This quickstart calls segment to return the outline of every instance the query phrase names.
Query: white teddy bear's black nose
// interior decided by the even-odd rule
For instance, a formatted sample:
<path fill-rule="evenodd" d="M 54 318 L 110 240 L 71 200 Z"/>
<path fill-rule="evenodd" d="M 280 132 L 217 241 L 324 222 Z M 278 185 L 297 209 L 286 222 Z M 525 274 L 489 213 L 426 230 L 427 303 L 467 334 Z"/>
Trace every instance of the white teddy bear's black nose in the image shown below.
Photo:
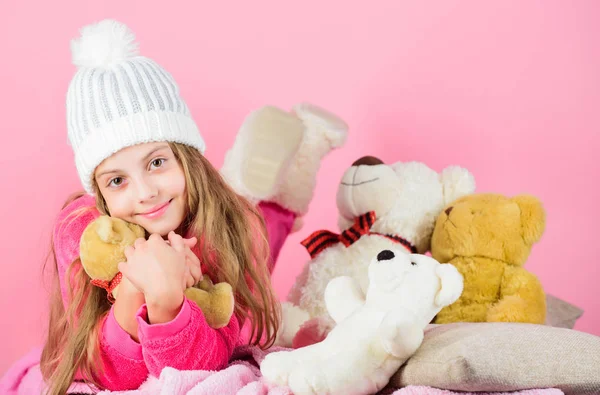
<path fill-rule="evenodd" d="M 390 260 L 394 258 L 395 256 L 395 255 L 392 251 L 388 250 L 382 250 L 377 256 L 377 260 L 379 261 Z"/>

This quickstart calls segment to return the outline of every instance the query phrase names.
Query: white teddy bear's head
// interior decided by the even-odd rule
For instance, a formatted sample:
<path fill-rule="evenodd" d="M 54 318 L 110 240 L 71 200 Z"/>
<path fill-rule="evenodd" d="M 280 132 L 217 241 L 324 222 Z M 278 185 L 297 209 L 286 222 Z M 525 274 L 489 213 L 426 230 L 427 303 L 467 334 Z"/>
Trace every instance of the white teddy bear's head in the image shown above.
<path fill-rule="evenodd" d="M 339 213 L 338 225 L 342 231 L 348 228 L 354 223 L 354 218 L 371 211 L 375 211 L 377 220 L 371 231 L 402 237 L 411 243 L 420 254 L 429 250 L 429 243 L 436 219 L 446 205 L 463 196 L 475 192 L 475 181 L 473 176 L 468 170 L 455 166 L 447 167 L 439 174 L 421 162 L 396 163 L 389 165 L 374 157 L 363 157 L 357 161 L 344 173 L 337 192 L 337 205 Z"/>
<path fill-rule="evenodd" d="M 421 320 L 423 325 L 427 325 L 442 308 L 455 302 L 460 296 L 463 290 L 463 277 L 452 264 L 442 264 L 429 256 L 418 254 L 407 254 L 403 251 L 395 250 L 383 250 L 372 260 L 368 268 L 369 284 L 366 296 L 366 303 L 383 310 L 392 310 L 401 307 L 411 312 Z"/>

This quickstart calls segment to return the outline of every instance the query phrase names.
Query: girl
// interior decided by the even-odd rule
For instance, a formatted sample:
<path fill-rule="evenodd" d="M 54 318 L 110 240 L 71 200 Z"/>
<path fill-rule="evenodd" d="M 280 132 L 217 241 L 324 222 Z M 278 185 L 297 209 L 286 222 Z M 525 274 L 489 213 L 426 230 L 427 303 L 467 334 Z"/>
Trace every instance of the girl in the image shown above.
<path fill-rule="evenodd" d="M 48 338 L 43 349 L 40 367 L 50 394 L 64 394 L 74 381 L 83 381 L 97 388 L 113 390 L 136 389 L 150 374 L 158 376 L 165 366 L 188 370 L 197 369 L 216 370 L 225 366 L 240 341 L 240 327 L 249 324 L 251 343 L 266 347 L 273 343 L 278 329 L 278 303 L 270 284 L 270 270 L 284 241 L 301 209 L 284 209 L 281 198 L 275 203 L 262 202 L 257 207 L 233 191 L 203 155 L 205 145 L 173 78 L 152 60 L 138 55 L 133 35 L 125 25 L 109 20 L 83 28 L 81 38 L 72 43 L 73 61 L 79 68 L 69 87 L 67 98 L 67 116 L 69 140 L 74 151 L 77 170 L 86 193 L 72 198 L 60 213 L 53 235 L 55 283 L 52 296 Z M 115 304 L 108 303 L 107 290 L 92 285 L 79 260 L 79 241 L 84 228 L 101 213 L 141 225 L 150 237 L 138 240 L 126 253 L 127 260 L 118 266 L 123 276 Z M 234 289 L 236 301 L 235 313 L 227 327 L 215 330 L 208 326 L 200 309 L 184 297 L 183 290 L 200 279 L 204 273 L 216 282 L 227 281 Z M 343 143 L 344 123 L 335 119 L 339 135 L 326 151 Z M 277 148 L 292 155 L 296 151 L 289 145 Z M 252 134 L 244 142 L 252 144 Z M 290 163 L 290 158 L 282 158 L 282 162 Z"/>

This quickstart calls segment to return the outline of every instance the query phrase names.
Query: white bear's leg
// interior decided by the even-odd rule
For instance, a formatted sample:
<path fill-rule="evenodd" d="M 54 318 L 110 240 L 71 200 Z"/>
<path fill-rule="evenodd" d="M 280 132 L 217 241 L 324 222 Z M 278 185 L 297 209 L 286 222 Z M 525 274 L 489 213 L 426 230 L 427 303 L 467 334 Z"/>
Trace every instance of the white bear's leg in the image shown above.
<path fill-rule="evenodd" d="M 316 174 L 319 169 L 322 158 L 332 150 L 343 145 L 347 139 L 348 126 L 341 118 L 319 107 L 305 103 L 293 106 L 293 111 L 303 122 L 306 128 L 301 145 L 282 182 L 278 188 L 278 192 L 272 200 L 284 207 L 297 214 L 299 218 L 307 213 L 309 205 L 313 196 L 316 183 Z M 296 226 L 294 230 L 299 230 Z"/>
<path fill-rule="evenodd" d="M 268 382 L 281 386 L 286 386 L 288 383 L 288 378 L 293 367 L 286 358 L 285 354 L 290 353 L 285 351 L 275 352 L 266 355 L 260 365 L 260 369 L 263 376 Z"/>
<path fill-rule="evenodd" d="M 290 375 L 288 384 L 290 388 L 295 395 L 315 395 L 326 394 L 330 393 L 325 389 L 329 387 L 324 375 L 320 374 L 321 364 L 312 363 L 297 367 Z"/>
<path fill-rule="evenodd" d="M 369 359 L 366 355 L 341 352 L 322 359 L 317 359 L 294 370 L 289 377 L 289 386 L 294 394 L 342 394 L 346 395 L 361 394 L 374 394 L 386 385 L 377 384 L 373 379 L 378 379 L 375 369 L 362 365 Z M 339 347 L 348 347 L 340 344 Z"/>
<path fill-rule="evenodd" d="M 267 355 L 260 365 L 261 372 L 268 381 L 280 385 L 288 385 L 288 379 L 291 373 L 296 370 L 299 366 L 303 366 L 311 363 L 314 357 L 310 350 L 310 346 L 305 348 L 289 351 L 274 352 Z"/>
<path fill-rule="evenodd" d="M 250 113 L 245 119 L 239 131 L 233 146 L 226 154 L 221 173 L 228 183 L 237 193 L 254 201 L 262 200 L 270 198 L 277 192 L 278 186 L 286 175 L 289 167 L 301 144 L 304 134 L 305 127 L 303 122 L 294 115 L 272 106 L 266 106 Z"/>

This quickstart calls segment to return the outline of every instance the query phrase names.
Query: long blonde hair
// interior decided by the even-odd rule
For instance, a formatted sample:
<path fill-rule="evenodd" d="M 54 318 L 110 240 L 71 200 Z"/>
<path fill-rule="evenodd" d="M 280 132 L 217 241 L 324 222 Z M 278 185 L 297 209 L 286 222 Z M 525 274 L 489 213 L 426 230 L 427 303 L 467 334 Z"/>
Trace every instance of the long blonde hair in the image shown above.
<path fill-rule="evenodd" d="M 199 259 L 208 266 L 209 274 L 214 282 L 228 282 L 233 288 L 236 301 L 235 312 L 241 325 L 248 319 L 251 325 L 250 343 L 267 349 L 274 343 L 280 319 L 280 306 L 271 285 L 268 261 L 270 255 L 264 220 L 255 207 L 246 199 L 238 195 L 228 186 L 219 173 L 199 151 L 186 145 L 175 143 L 168 143 L 183 169 L 186 180 L 187 206 L 188 213 L 178 230 L 179 234 L 191 234 L 203 241 Z M 66 312 L 62 299 L 56 259 L 52 245 L 52 255 L 54 259 L 54 277 L 50 305 L 48 337 L 42 353 L 41 368 L 44 379 L 49 383 L 49 395 L 64 395 L 78 370 L 86 381 L 100 388 L 95 379 L 101 372 L 98 336 L 99 324 L 110 308 L 104 290 L 90 284 L 90 280 L 77 258 L 69 267 L 65 279 L 73 278 L 68 284 L 70 302 Z M 95 184 L 96 206 L 102 214 L 110 214 L 106 203 Z M 76 196 L 65 203 L 75 200 Z"/>

